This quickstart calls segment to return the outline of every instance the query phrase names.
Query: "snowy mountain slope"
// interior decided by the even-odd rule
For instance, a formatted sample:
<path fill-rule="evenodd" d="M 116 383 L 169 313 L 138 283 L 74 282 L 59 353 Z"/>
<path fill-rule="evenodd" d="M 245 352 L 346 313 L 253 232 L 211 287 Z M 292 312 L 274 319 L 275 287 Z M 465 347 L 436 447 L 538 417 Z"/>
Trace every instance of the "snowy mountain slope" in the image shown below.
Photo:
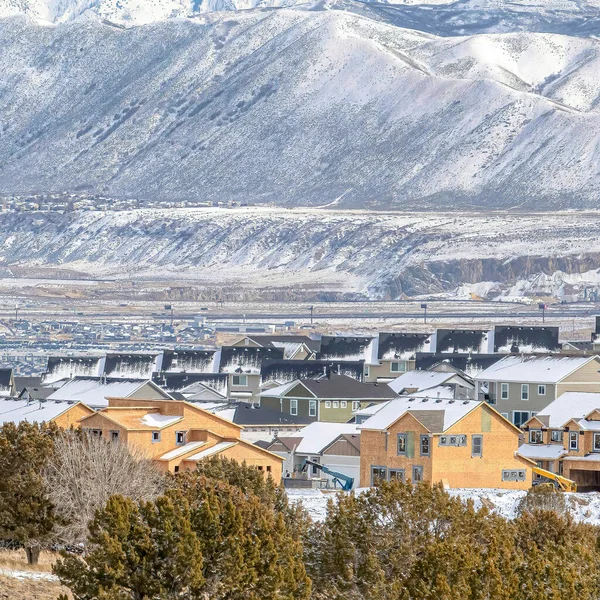
<path fill-rule="evenodd" d="M 212 209 L 140 210 L 118 212 L 48 213 L 0 213 L 0 266 L 60 267 L 103 277 L 109 275 L 134 280 L 142 278 L 188 280 L 211 286 L 278 288 L 287 293 L 296 290 L 343 294 L 380 299 L 456 290 L 460 285 L 487 282 L 485 294 L 478 288 L 480 295 L 555 294 L 567 285 L 599 284 L 599 259 L 595 246 L 600 232 L 600 213 L 547 214 L 541 224 L 539 214 L 522 215 L 378 213 L 363 211 L 349 211 L 252 208 Z"/>
<path fill-rule="evenodd" d="M 405 208 L 516 207 L 541 209 L 595 207 L 600 179 L 600 115 L 597 110 L 600 93 L 598 40 L 588 38 L 570 38 L 549 34 L 518 34 L 441 38 L 337 10 L 279 9 L 213 13 L 191 19 L 173 20 L 125 29 L 86 19 L 49 27 L 18 18 L 0 21 L 0 193 L 92 190 L 127 197 L 266 202 L 286 205 Z"/>

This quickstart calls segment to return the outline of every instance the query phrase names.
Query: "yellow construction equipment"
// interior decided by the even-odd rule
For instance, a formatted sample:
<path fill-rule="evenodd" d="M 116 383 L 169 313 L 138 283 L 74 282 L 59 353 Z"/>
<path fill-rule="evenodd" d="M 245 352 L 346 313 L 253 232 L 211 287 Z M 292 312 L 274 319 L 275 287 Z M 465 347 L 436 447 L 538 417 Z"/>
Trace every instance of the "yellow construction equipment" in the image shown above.
<path fill-rule="evenodd" d="M 532 467 L 533 473 L 541 476 L 547 479 L 551 480 L 556 488 L 562 491 L 571 492 L 577 492 L 577 484 L 573 481 L 564 477 L 541 468 L 537 467 Z"/>

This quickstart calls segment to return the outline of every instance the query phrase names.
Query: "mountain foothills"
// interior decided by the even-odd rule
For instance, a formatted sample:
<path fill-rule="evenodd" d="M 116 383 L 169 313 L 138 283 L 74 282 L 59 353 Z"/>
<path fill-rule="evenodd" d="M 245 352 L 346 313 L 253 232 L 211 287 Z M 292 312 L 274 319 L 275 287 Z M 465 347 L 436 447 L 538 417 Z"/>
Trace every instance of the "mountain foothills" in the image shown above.
<path fill-rule="evenodd" d="M 448 4 L 370 4 L 344 0 L 273 8 L 271 2 L 255 4 L 255 0 L 218 0 L 185 2 L 181 0 L 0 0 L 0 99 L 0 192 L 7 194 L 84 191 L 122 197 L 174 200 L 242 201 L 291 207 L 332 205 L 341 208 L 413 209 L 553 209 L 595 207 L 600 183 L 600 44 L 590 33 L 598 30 L 600 4 L 579 2 L 507 3 L 491 0 L 465 0 Z"/>

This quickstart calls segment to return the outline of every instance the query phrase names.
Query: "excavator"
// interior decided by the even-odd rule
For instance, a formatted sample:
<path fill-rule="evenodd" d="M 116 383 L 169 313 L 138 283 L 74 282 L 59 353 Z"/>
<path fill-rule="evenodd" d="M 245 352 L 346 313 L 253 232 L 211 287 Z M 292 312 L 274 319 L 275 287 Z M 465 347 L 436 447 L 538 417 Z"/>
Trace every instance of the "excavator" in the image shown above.
<path fill-rule="evenodd" d="M 573 481 L 564 477 L 546 470 L 539 467 L 532 467 L 533 473 L 550 480 L 551 481 L 538 484 L 538 486 L 552 486 L 560 491 L 569 492 L 577 492 L 577 484 Z"/>
<path fill-rule="evenodd" d="M 352 489 L 355 479 L 342 473 L 331 470 L 325 466 L 305 458 L 300 467 L 300 471 L 304 472 L 308 466 L 313 466 L 324 473 L 333 477 L 334 485 L 339 485 L 343 491 L 349 491 Z"/>

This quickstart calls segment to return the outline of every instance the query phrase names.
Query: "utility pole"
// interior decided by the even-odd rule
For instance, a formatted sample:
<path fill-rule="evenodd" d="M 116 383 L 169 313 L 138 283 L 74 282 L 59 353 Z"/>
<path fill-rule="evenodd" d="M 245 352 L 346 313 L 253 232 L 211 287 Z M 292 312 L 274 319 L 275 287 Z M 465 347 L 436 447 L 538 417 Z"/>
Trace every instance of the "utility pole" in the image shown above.
<path fill-rule="evenodd" d="M 542 310 L 542 322 L 545 323 L 545 314 L 546 304 L 544 303 L 539 303 L 538 306 L 538 308 Z"/>
<path fill-rule="evenodd" d="M 313 323 L 313 316 L 314 306 L 310 306 L 309 308 L 310 312 L 310 320 L 311 326 Z"/>
<path fill-rule="evenodd" d="M 15 306 L 15 321 L 18 322 L 18 311 L 19 307 L 17 303 Z"/>
<path fill-rule="evenodd" d="M 423 309 L 424 313 L 424 323 L 427 323 L 427 303 L 422 303 L 421 305 L 421 309 Z"/>

